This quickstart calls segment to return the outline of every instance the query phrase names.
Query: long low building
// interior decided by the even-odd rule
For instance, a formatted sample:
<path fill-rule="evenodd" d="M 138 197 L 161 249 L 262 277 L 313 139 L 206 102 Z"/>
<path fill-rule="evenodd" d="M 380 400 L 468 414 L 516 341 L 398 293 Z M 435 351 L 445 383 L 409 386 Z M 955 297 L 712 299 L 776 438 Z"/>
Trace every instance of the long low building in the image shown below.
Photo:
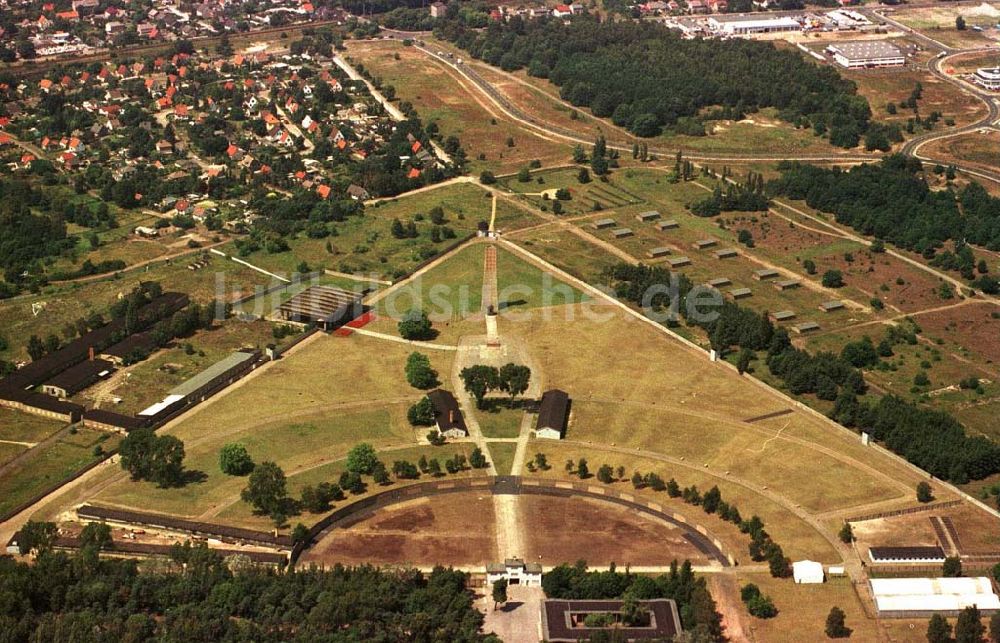
<path fill-rule="evenodd" d="M 741 36 L 771 33 L 792 32 L 802 30 L 802 25 L 799 21 L 787 16 L 764 18 L 757 15 L 739 15 L 735 16 L 714 16 L 708 19 L 709 26 L 715 31 L 727 35 L 737 35 Z"/>
<path fill-rule="evenodd" d="M 954 617 L 964 608 L 975 605 L 985 616 L 1000 610 L 1000 598 L 994 593 L 990 579 L 985 577 L 960 577 L 956 578 L 875 578 L 870 580 L 871 589 L 879 615 L 889 617 L 915 617 L 924 618 L 935 613 Z"/>
<path fill-rule="evenodd" d="M 114 371 L 114 365 L 110 362 L 100 359 L 91 359 L 80 363 L 58 374 L 45 382 L 42 386 L 42 392 L 63 399 L 70 397 L 94 384 L 98 381 L 111 375 Z"/>
<path fill-rule="evenodd" d="M 939 546 L 888 546 L 886 547 L 869 547 L 869 558 L 873 564 L 908 564 L 912 563 L 923 564 L 939 564 L 945 561 L 945 551 Z"/>
<path fill-rule="evenodd" d="M 868 41 L 855 41 L 841 42 L 830 44 L 826 50 L 840 66 L 850 69 L 896 66 L 906 65 L 906 55 L 895 45 L 885 40 L 870 40 Z"/>
<path fill-rule="evenodd" d="M 240 350 L 219 361 L 173 389 L 161 400 L 139 412 L 137 416 L 145 421 L 156 422 L 168 416 L 182 406 L 202 401 L 218 390 L 230 384 L 247 372 L 256 368 L 261 356 L 260 350 Z"/>

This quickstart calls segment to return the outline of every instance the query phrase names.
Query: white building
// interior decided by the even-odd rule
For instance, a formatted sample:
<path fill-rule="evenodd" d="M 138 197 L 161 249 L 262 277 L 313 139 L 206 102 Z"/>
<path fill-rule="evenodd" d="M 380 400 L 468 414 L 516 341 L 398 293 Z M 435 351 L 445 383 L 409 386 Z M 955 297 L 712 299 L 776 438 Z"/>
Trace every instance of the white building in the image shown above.
<path fill-rule="evenodd" d="M 850 69 L 895 66 L 905 65 L 906 57 L 900 49 L 888 41 L 851 41 L 831 44 L 827 47 L 827 51 L 840 66 Z"/>
<path fill-rule="evenodd" d="M 787 16 L 768 18 L 761 18 L 752 16 L 711 16 L 708 21 L 713 31 L 726 35 L 737 35 L 741 36 L 750 35 L 798 31 L 802 29 L 801 22 Z"/>
<path fill-rule="evenodd" d="M 797 584 L 820 584 L 824 582 L 824 576 L 823 565 L 818 562 L 807 560 L 793 562 L 792 565 L 794 582 Z"/>
<path fill-rule="evenodd" d="M 1000 66 L 992 68 L 981 68 L 976 71 L 972 78 L 975 83 L 990 91 L 1000 91 Z"/>
<path fill-rule="evenodd" d="M 994 592 L 989 578 L 982 577 L 958 578 L 891 578 L 871 579 L 870 583 L 877 610 L 880 615 L 901 617 L 908 616 L 925 618 L 933 613 L 955 616 L 964 608 L 974 605 L 983 613 L 987 615 L 1000 610 L 1000 599 Z"/>
<path fill-rule="evenodd" d="M 542 571 L 541 565 L 537 563 L 525 563 L 521 558 L 506 559 L 504 563 L 496 563 L 487 565 L 487 584 L 492 585 L 500 579 L 506 579 L 509 585 L 522 585 L 532 587 L 541 587 Z"/>

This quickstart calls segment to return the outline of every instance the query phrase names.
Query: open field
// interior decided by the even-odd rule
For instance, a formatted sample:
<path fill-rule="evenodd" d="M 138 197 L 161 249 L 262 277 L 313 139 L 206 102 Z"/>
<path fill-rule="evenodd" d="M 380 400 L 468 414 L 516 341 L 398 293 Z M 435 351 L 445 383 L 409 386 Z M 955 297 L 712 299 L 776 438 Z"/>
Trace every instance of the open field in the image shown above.
<path fill-rule="evenodd" d="M 736 231 L 746 229 L 752 234 L 755 246 L 750 252 L 765 257 L 776 264 L 816 281 L 829 269 L 841 270 L 846 286 L 839 291 L 865 305 L 871 297 L 878 297 L 891 309 L 905 313 L 944 303 L 935 291 L 941 282 L 931 275 L 887 254 L 873 254 L 863 245 L 837 236 L 811 222 L 794 223 L 772 213 L 757 218 L 735 217 L 735 213 L 729 216 L 727 226 Z M 803 265 L 806 260 L 812 260 L 816 267 L 816 275 L 808 275 Z M 795 220 L 800 218 L 780 206 L 776 211 Z M 795 203 L 795 207 L 808 210 L 804 204 Z"/>
<path fill-rule="evenodd" d="M 564 463 L 570 459 L 577 461 L 582 457 L 587 459 L 589 468 L 595 472 L 600 465 L 625 466 L 627 479 L 636 469 L 642 473 L 655 472 L 665 480 L 674 478 L 681 487 L 696 486 L 702 493 L 717 485 L 725 501 L 737 505 L 742 516 L 758 515 L 764 521 L 767 530 L 782 546 L 786 554 L 797 559 L 803 557 L 829 562 L 839 561 L 839 556 L 829 541 L 812 526 L 778 503 L 735 483 L 709 474 L 697 465 L 669 464 L 638 454 L 628 454 L 606 450 L 599 445 L 579 445 L 541 440 L 531 442 L 528 447 L 531 457 L 538 451 L 546 455 L 551 467 L 547 472 L 521 473 L 525 475 L 580 481 L 576 476 L 565 472 Z M 749 539 L 737 527 L 714 516 L 707 516 L 700 508 L 685 504 L 679 499 L 672 499 L 664 492 L 657 492 L 647 489 L 636 491 L 628 480 L 612 484 L 617 491 L 655 502 L 688 518 L 693 523 L 702 525 L 710 534 L 720 540 L 741 565 L 753 564 L 748 552 Z M 601 486 L 594 477 L 589 484 Z"/>
<path fill-rule="evenodd" d="M 218 468 L 218 450 L 228 442 L 242 442 L 256 461 L 274 459 L 289 476 L 339 460 L 355 443 L 367 441 L 378 447 L 416 445 L 415 434 L 405 417 L 407 407 L 423 394 L 406 383 L 402 368 L 411 349 L 403 344 L 389 343 L 357 335 L 350 337 L 320 337 L 256 375 L 242 380 L 224 395 L 201 406 L 166 431 L 184 440 L 187 454 L 186 466 L 207 476 L 180 489 L 158 489 L 148 483 L 137 483 L 122 479 L 97 496 L 99 501 L 189 516 L 215 513 L 236 499 L 246 480 L 223 475 Z M 450 355 L 436 352 L 430 356 L 433 365 L 440 373 L 450 373 Z M 331 377 L 331 364 L 336 364 L 336 377 Z M 248 408 L 257 410 L 249 419 Z"/>
<path fill-rule="evenodd" d="M 997 380 L 1000 376 L 995 368 L 976 360 L 972 362 L 953 347 L 940 346 L 922 335 L 920 340 L 915 346 L 903 342 L 893 345 L 893 355 L 881 359 L 886 366 L 865 370 L 866 380 L 879 391 L 922 402 L 953 414 L 964 423 L 972 434 L 983 434 L 995 438 L 1000 438 L 992 418 L 978 416 L 976 411 L 996 400 L 1000 390 Z M 887 334 L 889 326 L 869 325 L 829 334 L 814 335 L 803 342 L 810 352 L 825 351 L 838 352 L 845 343 L 868 337 L 877 345 Z M 960 389 L 960 382 L 972 375 L 980 378 L 983 392 Z M 915 387 L 914 379 L 920 373 L 925 374 L 931 383 Z M 970 305 L 955 310 L 955 314 L 969 314 Z M 916 318 L 918 324 L 922 323 L 924 315 Z M 968 414 L 963 414 L 962 409 L 970 409 Z"/>
<path fill-rule="evenodd" d="M 536 255 L 558 266 L 570 274 L 591 283 L 598 283 L 601 272 L 619 263 L 620 259 L 602 248 L 594 245 L 569 231 L 553 226 L 549 226 L 525 233 L 524 238 L 518 237 L 518 243 Z"/>
<path fill-rule="evenodd" d="M 871 642 L 882 640 L 877 622 L 869 618 L 849 578 L 832 578 L 822 584 L 801 585 L 795 584 L 786 579 L 774 579 L 766 574 L 749 574 L 744 572 L 737 575 L 740 586 L 753 582 L 763 593 L 771 597 L 778 611 L 778 616 L 766 620 L 744 615 L 744 626 L 749 628 L 756 640 L 780 643 L 797 643 L 801 641 L 815 641 L 828 640 L 824 633 L 825 619 L 831 608 L 835 606 L 840 607 L 846 614 L 846 625 L 853 630 L 849 640 Z M 899 641 L 914 641 L 923 640 L 927 621 L 920 621 L 920 629 L 906 637 L 893 639 Z"/>
<path fill-rule="evenodd" d="M 693 565 L 706 565 L 712 562 L 685 538 L 681 529 L 623 507 L 593 499 L 522 495 L 517 500 L 526 523 L 524 559 L 548 566 L 585 560 L 589 565 L 602 566 L 613 564 L 621 566 L 668 566 L 672 560 L 690 560 Z"/>
<path fill-rule="evenodd" d="M 954 119 L 956 127 L 975 122 L 987 115 L 987 108 L 980 100 L 956 89 L 953 85 L 935 76 L 926 70 L 896 69 L 882 73 L 851 71 L 840 71 L 843 75 L 856 83 L 860 94 L 869 100 L 874 120 L 905 126 L 908 119 L 914 118 L 914 111 L 902 106 L 918 83 L 922 86 L 922 95 L 917 107 L 922 118 L 935 111 L 940 112 L 943 118 L 935 126 L 935 131 L 945 131 L 949 129 L 944 120 Z M 897 114 L 888 114 L 885 106 L 893 102 L 897 107 Z"/>
<path fill-rule="evenodd" d="M 289 241 L 291 251 L 275 254 L 259 251 L 246 258 L 251 263 L 281 275 L 297 272 L 304 261 L 312 271 L 327 269 L 381 279 L 395 279 L 412 271 L 418 264 L 444 251 L 455 240 L 442 238 L 438 243 L 431 240 L 432 228 L 437 227 L 430 219 L 428 211 L 439 206 L 444 212 L 443 226 L 451 229 L 459 239 L 474 233 L 480 221 L 489 221 L 491 212 L 490 193 L 471 183 L 456 183 L 399 199 L 386 200 L 367 207 L 363 216 L 349 217 L 344 221 L 332 225 L 337 234 L 324 239 L 312 239 L 303 234 Z M 512 230 L 535 223 L 537 219 L 523 210 L 501 201 L 497 205 L 497 229 Z M 415 238 L 396 239 L 390 232 L 394 219 L 406 224 L 414 222 L 419 236 Z"/>
<path fill-rule="evenodd" d="M 100 446 L 105 450 L 111 450 L 117 445 L 119 438 L 108 433 L 84 428 L 79 428 L 76 433 L 67 433 L 51 444 L 0 474 L 0 487 L 5 491 L 0 496 L 0 514 L 6 512 L 58 482 L 63 480 L 99 457 L 94 452 L 95 447 Z"/>
<path fill-rule="evenodd" d="M 517 472 L 511 471 L 516 450 L 516 444 L 512 442 L 494 442 L 489 444 L 489 450 L 498 475 L 517 475 Z"/>
<path fill-rule="evenodd" d="M 305 552 L 299 563 L 304 565 L 317 564 L 329 566 L 335 563 L 351 564 L 402 565 L 428 566 L 435 565 L 484 565 L 497 559 L 493 503 L 491 494 L 455 493 L 410 501 L 380 510 L 370 517 L 343 529 L 334 530 Z"/>
<path fill-rule="evenodd" d="M 62 422 L 45 418 L 31 414 L 5 409 L 0 409 L 0 440 L 16 442 L 39 443 L 65 426 Z"/>
<path fill-rule="evenodd" d="M 498 172 L 515 171 L 535 158 L 548 165 L 568 158 L 570 149 L 568 144 L 529 133 L 507 118 L 489 102 L 484 101 L 488 108 L 479 103 L 480 94 L 466 89 L 458 74 L 416 49 L 391 42 L 348 43 L 348 57 L 360 63 L 386 86 L 392 85 L 400 99 L 411 103 L 425 123 L 436 122 L 443 136 L 457 135 L 467 153 L 473 173 L 486 169 Z"/>
<path fill-rule="evenodd" d="M 482 299 L 485 244 L 473 243 L 463 248 L 447 260 L 380 300 L 377 306 L 379 318 L 367 328 L 396 335 L 398 320 L 411 309 L 417 306 L 427 313 L 439 335 L 436 340 L 455 343 L 461 335 L 482 332 Z M 577 303 L 587 299 L 582 293 L 501 248 L 497 253 L 499 310 L 501 323 L 515 319 L 521 321 L 542 314 L 541 309 L 559 305 Z"/>
<path fill-rule="evenodd" d="M 977 132 L 935 141 L 922 148 L 922 153 L 947 161 L 952 161 L 988 170 L 994 170 L 1000 166 L 1000 132 L 991 130 L 986 132 Z"/>
<path fill-rule="evenodd" d="M 956 6 L 940 5 L 894 10 L 890 15 L 896 20 L 946 45 L 959 49 L 968 49 L 988 46 L 1000 39 L 1000 35 L 994 27 L 1000 20 L 1000 5 L 985 2 L 978 6 Z M 963 17 L 969 28 L 963 31 L 956 30 L 956 20 L 959 16 Z M 970 28 L 974 26 L 982 27 L 985 31 L 977 32 Z"/>
<path fill-rule="evenodd" d="M 519 408 L 509 408 L 505 405 L 507 400 L 503 400 L 503 404 L 493 403 L 487 409 L 476 409 L 476 415 L 484 436 L 488 438 L 516 438 L 519 433 L 520 425 L 525 411 Z M 490 397 L 489 402 L 497 402 L 501 401 Z"/>

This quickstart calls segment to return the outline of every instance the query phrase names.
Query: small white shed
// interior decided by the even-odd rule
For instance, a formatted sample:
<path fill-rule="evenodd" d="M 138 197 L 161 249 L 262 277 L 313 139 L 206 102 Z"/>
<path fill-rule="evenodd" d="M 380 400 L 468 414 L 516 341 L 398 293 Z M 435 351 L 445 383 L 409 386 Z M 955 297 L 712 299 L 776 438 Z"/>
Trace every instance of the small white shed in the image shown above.
<path fill-rule="evenodd" d="M 824 573 L 822 564 L 818 562 L 807 560 L 797 561 L 792 563 L 794 583 L 799 584 L 815 584 L 824 582 Z"/>

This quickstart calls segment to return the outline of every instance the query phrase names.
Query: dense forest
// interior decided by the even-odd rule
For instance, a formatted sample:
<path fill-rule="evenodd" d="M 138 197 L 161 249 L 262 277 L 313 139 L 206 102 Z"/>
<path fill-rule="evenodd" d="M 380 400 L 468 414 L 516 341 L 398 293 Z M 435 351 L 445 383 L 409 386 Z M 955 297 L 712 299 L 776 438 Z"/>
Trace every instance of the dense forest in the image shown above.
<path fill-rule="evenodd" d="M 780 379 L 789 392 L 796 395 L 813 394 L 820 399 L 835 402 L 829 416 L 847 427 L 854 427 L 885 443 L 886 447 L 937 477 L 960 484 L 1000 472 L 1000 446 L 981 436 L 969 437 L 959 422 L 947 413 L 921 407 L 893 396 L 875 397 L 865 395 L 867 388 L 859 366 L 857 346 L 849 346 L 839 355 L 826 352 L 813 354 L 793 346 L 785 328 L 774 328 L 767 316 L 727 300 L 712 310 L 699 309 L 694 298 L 687 300 L 694 287 L 684 275 L 674 276 L 665 268 L 620 264 L 605 271 L 604 279 L 619 298 L 658 312 L 674 310 L 678 316 L 667 324 L 678 324 L 682 318 L 706 331 L 713 348 L 724 353 L 733 347 L 739 350 L 738 369 L 744 372 L 760 350 L 766 353 L 765 363 L 771 375 Z M 678 285 L 674 295 L 661 287 L 674 283 L 673 277 Z M 656 297 L 646 298 L 647 292 L 660 292 Z M 713 311 L 719 314 L 712 316 L 699 314 Z"/>
<path fill-rule="evenodd" d="M 86 641 L 129 643 L 151 640 L 176 641 L 384 641 L 496 641 L 496 637 L 480 634 L 483 617 L 473 606 L 471 594 L 465 590 L 466 574 L 439 568 L 427 575 L 417 571 L 383 571 L 367 566 L 352 568 L 337 567 L 326 571 L 309 570 L 283 573 L 254 566 L 246 561 L 224 560 L 205 547 L 175 547 L 171 569 L 139 572 L 137 561 L 113 559 L 99 560 L 93 547 L 73 556 L 43 551 L 33 565 L 16 562 L 8 557 L 0 558 L 0 643 Z"/>
<path fill-rule="evenodd" d="M 620 599 L 641 601 L 662 598 L 672 599 L 677 603 L 684 630 L 692 633 L 695 640 L 724 641 L 721 619 L 703 578 L 696 578 L 688 560 L 679 566 L 676 560 L 671 564 L 670 572 L 655 578 L 611 570 L 604 572 L 588 571 L 583 560 L 572 566 L 563 563 L 544 575 L 542 583 L 547 597 L 555 599 Z"/>
<path fill-rule="evenodd" d="M 445 20 L 434 33 L 455 43 L 475 57 L 508 71 L 525 68 L 532 76 L 547 78 L 560 87 L 561 96 L 575 105 L 589 108 L 596 116 L 607 117 L 638 136 L 657 136 L 664 129 L 705 134 L 701 121 L 713 118 L 738 118 L 764 107 L 774 107 L 784 120 L 829 136 L 832 145 L 854 148 L 869 128 L 870 108 L 853 83 L 843 79 L 831 68 L 812 65 L 795 52 L 780 51 L 768 43 L 745 40 L 686 40 L 660 25 L 646 22 L 602 22 L 583 15 L 566 24 L 559 20 L 521 21 L 518 17 L 505 24 L 493 23 L 484 30 L 471 29 L 460 20 Z"/>
<path fill-rule="evenodd" d="M 51 211 L 51 200 L 43 190 L 34 187 L 26 181 L 7 179 L 0 179 L 0 227 L 5 231 L 0 243 L 0 266 L 8 283 L 15 284 L 23 280 L 22 273 L 44 258 L 58 254 L 75 246 L 77 241 L 67 237 L 65 221 L 61 215 Z"/>
<path fill-rule="evenodd" d="M 767 187 L 770 194 L 803 200 L 811 207 L 834 214 L 838 222 L 849 226 L 861 233 L 891 242 L 899 247 L 922 253 L 931 260 L 946 241 L 965 242 L 1000 251 L 1000 198 L 991 197 L 981 185 L 973 183 L 959 190 L 932 191 L 922 175 L 920 161 L 896 155 L 887 158 L 880 163 L 860 165 L 848 170 L 822 168 L 795 162 L 785 162 L 778 166 L 783 176 L 769 182 Z M 959 267 L 971 279 L 971 252 Z"/>

